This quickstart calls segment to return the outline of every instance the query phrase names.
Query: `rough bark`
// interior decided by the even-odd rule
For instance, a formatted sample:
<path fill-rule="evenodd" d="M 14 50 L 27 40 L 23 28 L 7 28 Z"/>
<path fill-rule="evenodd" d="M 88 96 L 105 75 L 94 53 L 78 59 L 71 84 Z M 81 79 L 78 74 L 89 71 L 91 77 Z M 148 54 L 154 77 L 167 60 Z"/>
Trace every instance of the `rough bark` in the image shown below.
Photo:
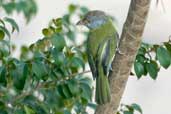
<path fill-rule="evenodd" d="M 122 54 L 116 53 L 115 57 L 112 64 L 113 70 L 114 71 L 110 72 L 109 77 L 111 92 L 111 98 L 112 96 L 111 102 L 105 105 L 98 106 L 96 111 L 95 114 L 116 114 L 118 107 L 120 103 L 121 98 L 125 89 L 126 84 L 133 64 L 135 59 L 136 55 L 141 43 L 141 39 L 144 29 L 146 22 L 147 17 L 149 10 L 151 0 L 131 0 L 131 2 L 127 18 L 125 23 L 123 29 L 120 42 L 119 45 L 119 47 L 120 51 L 125 54 Z"/>

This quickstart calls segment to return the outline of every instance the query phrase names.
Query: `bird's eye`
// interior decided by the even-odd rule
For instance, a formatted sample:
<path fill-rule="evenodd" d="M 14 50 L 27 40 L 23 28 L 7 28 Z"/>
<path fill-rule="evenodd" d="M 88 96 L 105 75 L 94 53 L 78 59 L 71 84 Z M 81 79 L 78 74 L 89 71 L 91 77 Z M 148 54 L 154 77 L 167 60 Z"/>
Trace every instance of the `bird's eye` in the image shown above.
<path fill-rule="evenodd" d="M 90 22 L 91 21 L 87 18 L 84 18 L 83 21 L 85 24 L 89 24 Z"/>
<path fill-rule="evenodd" d="M 90 20 L 89 19 L 85 20 L 88 22 L 86 23 L 90 23 Z"/>
<path fill-rule="evenodd" d="M 90 23 L 90 19 L 87 17 L 86 16 L 83 20 L 87 22 L 85 23 Z"/>

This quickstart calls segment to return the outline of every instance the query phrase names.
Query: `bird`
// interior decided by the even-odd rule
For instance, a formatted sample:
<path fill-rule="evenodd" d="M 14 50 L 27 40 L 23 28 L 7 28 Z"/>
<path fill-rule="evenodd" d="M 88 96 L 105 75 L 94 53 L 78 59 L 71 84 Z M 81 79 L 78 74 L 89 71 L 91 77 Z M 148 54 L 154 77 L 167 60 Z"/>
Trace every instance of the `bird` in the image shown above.
<path fill-rule="evenodd" d="M 99 10 L 92 10 L 85 14 L 81 20 L 77 22 L 77 26 L 78 25 L 86 26 L 89 30 L 89 32 L 87 40 L 87 47 L 86 51 L 88 59 L 88 61 L 93 77 L 94 80 L 96 80 L 95 100 L 96 103 L 100 105 L 103 105 L 109 102 L 110 102 L 111 98 L 110 91 L 108 76 L 111 69 L 111 64 L 116 51 L 117 51 L 117 44 L 119 35 L 118 34 L 115 26 L 111 17 L 104 12 Z"/>

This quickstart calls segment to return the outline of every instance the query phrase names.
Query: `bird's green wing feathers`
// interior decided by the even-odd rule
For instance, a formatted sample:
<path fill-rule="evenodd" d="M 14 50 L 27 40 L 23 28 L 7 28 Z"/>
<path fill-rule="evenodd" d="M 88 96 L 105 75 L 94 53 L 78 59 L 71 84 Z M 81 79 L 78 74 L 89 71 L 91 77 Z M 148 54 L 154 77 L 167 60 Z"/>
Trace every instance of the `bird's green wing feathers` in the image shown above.
<path fill-rule="evenodd" d="M 111 36 L 113 37 L 105 38 L 104 40 L 100 45 L 99 43 L 99 47 L 97 53 L 97 57 L 96 55 L 97 61 L 95 62 L 100 62 L 101 66 L 102 64 L 104 74 L 107 75 L 108 72 L 111 65 L 111 62 L 113 57 L 115 53 L 117 43 L 116 38 L 118 36 Z M 98 64 L 100 63 L 95 63 Z"/>
<path fill-rule="evenodd" d="M 112 56 L 110 51 L 112 47 L 111 45 L 112 43 L 112 39 L 108 39 L 105 44 L 104 51 L 103 49 L 102 56 L 102 64 L 103 70 L 105 75 L 107 75 L 108 71 L 109 71 L 109 67 L 111 59 L 111 55 Z"/>
<path fill-rule="evenodd" d="M 112 59 L 115 53 L 116 48 L 117 44 L 117 38 L 118 36 L 116 32 L 114 34 L 105 38 L 103 38 L 99 43 L 99 40 L 95 40 L 91 38 L 95 38 L 93 37 L 89 38 L 87 45 L 88 48 L 87 49 L 88 60 L 90 68 L 92 72 L 94 80 L 98 75 L 99 73 L 99 70 L 102 70 L 104 74 L 104 75 L 108 75 L 107 74 L 110 68 Z M 95 50 L 97 51 L 94 51 Z"/>
<path fill-rule="evenodd" d="M 87 53 L 88 57 L 88 60 L 91 71 L 93 75 L 94 80 L 95 79 L 97 75 L 97 72 L 95 62 L 93 56 L 90 52 L 91 52 L 88 47 L 87 51 L 88 55 Z"/>

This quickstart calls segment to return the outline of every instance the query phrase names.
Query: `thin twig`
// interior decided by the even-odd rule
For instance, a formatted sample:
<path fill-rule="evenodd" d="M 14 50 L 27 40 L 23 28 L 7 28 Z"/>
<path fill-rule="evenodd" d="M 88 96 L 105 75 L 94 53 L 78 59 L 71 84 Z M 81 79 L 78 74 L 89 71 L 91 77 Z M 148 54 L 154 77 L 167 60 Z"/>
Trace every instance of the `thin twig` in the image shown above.
<path fill-rule="evenodd" d="M 76 76 L 81 75 L 92 72 L 89 70 L 88 71 L 84 71 L 80 73 L 75 73 L 70 75 L 65 78 L 57 79 L 55 80 L 42 83 L 41 82 L 38 86 L 38 88 L 42 88 L 46 86 L 47 85 L 52 84 L 52 85 L 58 82 L 61 82 L 71 79 Z"/>

